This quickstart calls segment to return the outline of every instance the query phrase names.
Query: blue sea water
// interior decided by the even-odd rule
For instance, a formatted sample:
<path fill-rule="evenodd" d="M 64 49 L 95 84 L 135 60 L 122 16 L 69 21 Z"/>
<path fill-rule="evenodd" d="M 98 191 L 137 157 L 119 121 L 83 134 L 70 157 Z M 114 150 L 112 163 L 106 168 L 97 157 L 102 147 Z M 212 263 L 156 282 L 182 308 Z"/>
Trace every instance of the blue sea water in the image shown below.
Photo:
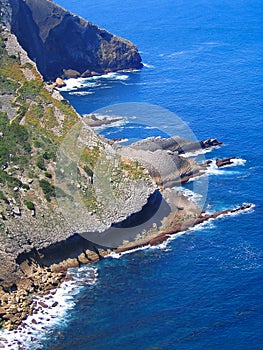
<path fill-rule="evenodd" d="M 206 202 L 212 210 L 232 208 L 245 202 L 256 204 L 252 211 L 240 215 L 224 217 L 191 231 L 169 242 L 165 249 L 147 249 L 124 255 L 120 259 L 108 258 L 97 264 L 98 276 L 95 285 L 84 287 L 74 298 L 75 306 L 68 311 L 62 322 L 55 326 L 42 341 L 42 348 L 52 350 L 100 350 L 104 349 L 147 350 L 199 350 L 203 349 L 224 350 L 263 350 L 263 232 L 262 228 L 263 210 L 262 186 L 263 72 L 263 2 L 258 0 L 191 0 L 187 1 L 177 0 L 129 0 L 122 2 L 115 0 L 57 0 L 60 5 L 102 27 L 116 34 L 129 39 L 138 46 L 145 66 L 141 71 L 125 72 L 88 81 L 78 91 L 86 94 L 74 94 L 75 90 L 62 93 L 80 114 L 87 114 L 112 104 L 135 102 L 155 104 L 172 112 L 184 121 L 199 139 L 215 137 L 224 143 L 223 147 L 205 155 L 208 159 L 236 156 L 246 162 L 231 168 L 226 168 L 209 175 L 209 185 Z M 122 126 L 102 129 L 101 133 L 108 137 L 123 137 L 134 139 L 158 133 L 158 125 L 167 125 L 168 134 L 174 121 L 172 117 L 165 120 L 162 115 L 154 115 L 149 119 L 131 120 Z M 156 129 L 141 127 L 152 123 Z M 184 186 L 192 190 L 194 181 Z"/>

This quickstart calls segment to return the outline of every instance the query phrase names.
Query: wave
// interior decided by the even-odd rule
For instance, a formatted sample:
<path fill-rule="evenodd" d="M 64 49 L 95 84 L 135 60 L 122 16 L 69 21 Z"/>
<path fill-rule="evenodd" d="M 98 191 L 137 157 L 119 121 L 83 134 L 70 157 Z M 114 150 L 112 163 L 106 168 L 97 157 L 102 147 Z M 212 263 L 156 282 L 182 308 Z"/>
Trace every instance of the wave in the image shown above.
<path fill-rule="evenodd" d="M 59 325 L 66 326 L 68 317 L 66 317 L 67 313 L 75 306 L 74 296 L 78 294 L 83 287 L 88 285 L 91 286 L 95 284 L 98 276 L 97 269 L 89 266 L 84 266 L 80 268 L 68 270 L 69 275 L 73 278 L 69 281 L 63 282 L 60 287 L 51 291 L 44 296 L 35 296 L 34 299 L 37 305 L 36 311 L 33 315 L 29 315 L 18 328 L 17 330 L 12 331 L 4 330 L 0 331 L 1 343 L 7 348 L 11 350 L 16 350 L 20 349 L 27 350 L 37 350 L 42 348 L 43 339 L 44 340 L 51 335 L 50 334 L 53 330 L 55 325 Z"/>
<path fill-rule="evenodd" d="M 134 248 L 120 253 L 112 252 L 108 255 L 105 257 L 108 258 L 118 259 L 120 258 L 124 255 L 130 254 L 135 252 L 143 250 L 146 250 L 152 247 L 149 245 L 145 245 L 145 246 Z"/>
<path fill-rule="evenodd" d="M 102 126 L 93 127 L 93 129 L 101 133 L 103 131 L 109 128 L 119 128 L 119 130 L 116 130 L 116 133 L 120 133 L 119 132 L 123 126 L 123 125 L 127 123 L 127 120 L 123 119 L 121 120 L 120 120 L 113 122 L 109 124 L 101 125 Z M 112 131 L 111 131 L 106 134 L 112 134 Z"/>
<path fill-rule="evenodd" d="M 69 95 L 74 95 L 81 96 L 90 95 L 96 93 L 93 91 L 75 91 L 77 92 L 73 91 L 75 92 L 69 92 Z"/>
<path fill-rule="evenodd" d="M 100 85 L 96 82 L 92 82 L 88 79 L 90 78 L 69 78 L 64 81 L 66 85 L 66 86 L 57 89 L 60 91 L 65 92 L 67 92 L 72 91 L 83 88 L 90 88 L 97 87 Z"/>
<path fill-rule="evenodd" d="M 203 42 L 202 45 L 215 46 L 221 46 L 225 44 L 218 42 L 217 42 Z"/>
<path fill-rule="evenodd" d="M 121 84 L 125 86 L 137 86 L 146 85 L 149 83 L 143 82 L 132 82 L 120 81 Z"/>
<path fill-rule="evenodd" d="M 180 154 L 181 157 L 189 158 L 190 157 L 196 157 L 196 156 L 212 152 L 213 150 L 218 149 L 221 147 L 219 146 L 213 146 L 213 147 L 201 149 L 203 148 L 201 148 L 195 151 L 189 152 L 183 153 L 185 154 Z"/>
<path fill-rule="evenodd" d="M 173 57 L 182 55 L 189 52 L 188 50 L 184 50 L 186 51 L 181 51 L 175 52 L 171 54 L 168 55 L 168 57 Z"/>
<path fill-rule="evenodd" d="M 150 130 L 154 129 L 153 130 L 157 128 L 153 126 L 145 126 L 144 128 L 148 130 L 148 129 Z"/>
<path fill-rule="evenodd" d="M 231 158 L 232 164 L 227 165 L 223 166 L 223 168 L 237 166 L 244 166 L 247 161 L 247 160 L 240 158 L 233 158 L 232 160 Z"/>
<path fill-rule="evenodd" d="M 222 167 L 217 168 L 216 161 L 217 160 L 213 159 L 211 164 L 210 162 L 208 169 L 202 174 L 189 179 L 188 182 L 198 181 L 201 178 L 205 176 L 209 176 L 228 175 L 234 175 L 236 176 L 242 174 L 238 171 L 233 171 L 225 170 L 223 169 L 233 167 L 240 166 L 244 166 L 246 162 L 246 160 L 241 158 L 234 158 L 232 159 L 233 163 Z"/>
<path fill-rule="evenodd" d="M 193 191 L 182 186 L 178 187 L 173 187 L 177 190 L 178 190 L 182 191 L 184 196 L 190 199 L 192 199 L 190 200 L 196 203 L 199 204 L 203 197 L 204 196 L 200 194 Z"/>
<path fill-rule="evenodd" d="M 102 75 L 85 78 L 73 78 L 65 79 L 64 81 L 66 85 L 66 86 L 57 89 L 60 91 L 68 92 L 83 88 L 92 88 L 101 86 L 102 85 L 98 82 L 102 80 L 119 81 L 124 81 L 129 79 L 129 75 L 124 74 L 116 72 L 113 72 Z"/>
<path fill-rule="evenodd" d="M 253 203 L 243 203 L 243 205 L 248 205 L 248 208 L 241 210 L 243 211 L 239 211 L 233 212 L 225 213 L 219 216 L 221 218 L 231 216 L 237 216 L 241 214 L 249 214 L 254 212 L 256 205 Z"/>
<path fill-rule="evenodd" d="M 129 141 L 129 139 L 128 138 L 125 138 L 115 141 L 115 143 L 125 143 Z"/>
<path fill-rule="evenodd" d="M 143 63 L 143 66 L 150 69 L 151 68 L 155 68 L 155 66 L 145 63 Z"/>
<path fill-rule="evenodd" d="M 94 76 L 86 79 L 90 80 L 89 81 L 105 79 L 112 80 L 125 80 L 129 79 L 129 76 L 121 73 L 116 72 L 113 72 L 109 73 L 97 76 Z"/>
<path fill-rule="evenodd" d="M 223 170 L 223 169 L 231 167 L 242 166 L 244 166 L 246 162 L 246 160 L 241 158 L 233 158 L 232 161 L 233 163 L 230 164 L 222 167 L 218 168 L 216 164 L 216 160 L 212 160 L 212 162 L 206 172 L 209 175 L 227 175 L 225 174 L 231 175 L 235 175 L 240 173 L 236 171 Z"/>

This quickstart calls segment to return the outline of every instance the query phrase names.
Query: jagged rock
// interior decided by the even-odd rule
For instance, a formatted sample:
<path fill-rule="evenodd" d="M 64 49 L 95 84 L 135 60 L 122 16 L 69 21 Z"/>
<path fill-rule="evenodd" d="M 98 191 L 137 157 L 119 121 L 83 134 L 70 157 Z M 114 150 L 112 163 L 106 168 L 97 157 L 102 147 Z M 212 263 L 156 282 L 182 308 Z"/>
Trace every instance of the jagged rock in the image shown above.
<path fill-rule="evenodd" d="M 235 163 L 233 161 L 233 159 L 236 157 L 233 157 L 231 158 L 217 159 L 216 162 L 217 167 L 221 167 Z"/>
<path fill-rule="evenodd" d="M 41 301 L 38 302 L 38 303 L 41 307 L 46 308 L 48 308 L 48 305 L 45 303 Z"/>
<path fill-rule="evenodd" d="M 203 148 L 207 148 L 214 147 L 222 145 L 222 142 L 221 142 L 214 138 L 210 138 L 208 139 L 200 142 L 200 143 L 202 147 Z"/>

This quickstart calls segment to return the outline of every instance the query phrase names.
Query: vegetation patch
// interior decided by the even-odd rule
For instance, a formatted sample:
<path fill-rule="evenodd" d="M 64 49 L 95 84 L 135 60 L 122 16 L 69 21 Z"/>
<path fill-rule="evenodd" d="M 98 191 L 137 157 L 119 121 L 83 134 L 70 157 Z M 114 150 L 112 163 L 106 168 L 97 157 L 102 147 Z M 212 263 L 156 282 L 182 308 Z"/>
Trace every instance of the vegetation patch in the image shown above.
<path fill-rule="evenodd" d="M 55 197 L 56 195 L 56 193 L 55 186 L 48 181 L 44 179 L 40 179 L 42 180 L 39 180 L 39 184 L 43 192 L 46 199 L 50 202 L 52 197 Z"/>
<path fill-rule="evenodd" d="M 33 202 L 26 200 L 25 199 L 24 203 L 29 210 L 35 210 L 35 206 Z"/>

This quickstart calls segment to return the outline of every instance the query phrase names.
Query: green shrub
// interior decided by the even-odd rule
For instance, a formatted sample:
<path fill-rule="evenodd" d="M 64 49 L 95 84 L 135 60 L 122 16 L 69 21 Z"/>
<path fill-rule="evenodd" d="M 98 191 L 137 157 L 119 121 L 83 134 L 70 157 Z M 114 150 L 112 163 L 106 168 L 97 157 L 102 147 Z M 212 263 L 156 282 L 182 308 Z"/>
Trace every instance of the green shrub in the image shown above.
<path fill-rule="evenodd" d="M 43 154 L 43 158 L 47 160 L 51 159 L 54 160 L 55 160 L 55 153 L 51 151 L 47 152 L 46 150 Z"/>
<path fill-rule="evenodd" d="M 30 188 L 31 187 L 27 184 L 25 184 L 23 183 L 21 187 L 24 189 L 29 190 Z"/>
<path fill-rule="evenodd" d="M 52 178 L 52 176 L 49 172 L 45 172 L 45 176 L 48 178 Z"/>
<path fill-rule="evenodd" d="M 23 146 L 23 149 L 28 153 L 30 153 L 32 149 L 32 148 L 29 142 L 25 142 Z"/>
<path fill-rule="evenodd" d="M 9 204 L 9 202 L 7 198 L 3 193 L 4 192 L 0 191 L 0 200 L 2 200 L 6 203 Z"/>
<path fill-rule="evenodd" d="M 86 172 L 88 176 L 93 177 L 93 172 L 86 164 L 83 168 L 85 172 Z"/>
<path fill-rule="evenodd" d="M 18 164 L 22 164 L 24 161 L 25 152 L 29 153 L 28 152 L 30 146 L 28 142 L 29 135 L 27 129 L 22 125 L 21 125 L 16 121 L 14 121 L 10 124 L 8 119 L 6 113 L 0 113 L 0 129 L 3 134 L 0 138 L 0 166 L 6 164 L 10 162 L 11 153 L 14 161 L 14 159 L 18 160 Z"/>
<path fill-rule="evenodd" d="M 44 170 L 46 170 L 44 159 L 41 157 L 40 156 L 36 162 L 36 166 L 37 165 L 39 169 Z"/>
<path fill-rule="evenodd" d="M 36 140 L 34 140 L 34 147 L 39 148 L 41 148 L 42 147 L 42 143 L 40 141 Z"/>
<path fill-rule="evenodd" d="M 44 179 L 40 179 L 42 180 L 39 180 L 40 187 L 41 187 L 46 199 L 49 201 L 51 200 L 51 197 L 55 197 L 56 193 L 55 188 L 55 186 L 48 181 Z"/>
<path fill-rule="evenodd" d="M 29 210 L 35 210 L 35 206 L 33 202 L 26 200 L 25 199 L 24 203 L 27 207 Z"/>

